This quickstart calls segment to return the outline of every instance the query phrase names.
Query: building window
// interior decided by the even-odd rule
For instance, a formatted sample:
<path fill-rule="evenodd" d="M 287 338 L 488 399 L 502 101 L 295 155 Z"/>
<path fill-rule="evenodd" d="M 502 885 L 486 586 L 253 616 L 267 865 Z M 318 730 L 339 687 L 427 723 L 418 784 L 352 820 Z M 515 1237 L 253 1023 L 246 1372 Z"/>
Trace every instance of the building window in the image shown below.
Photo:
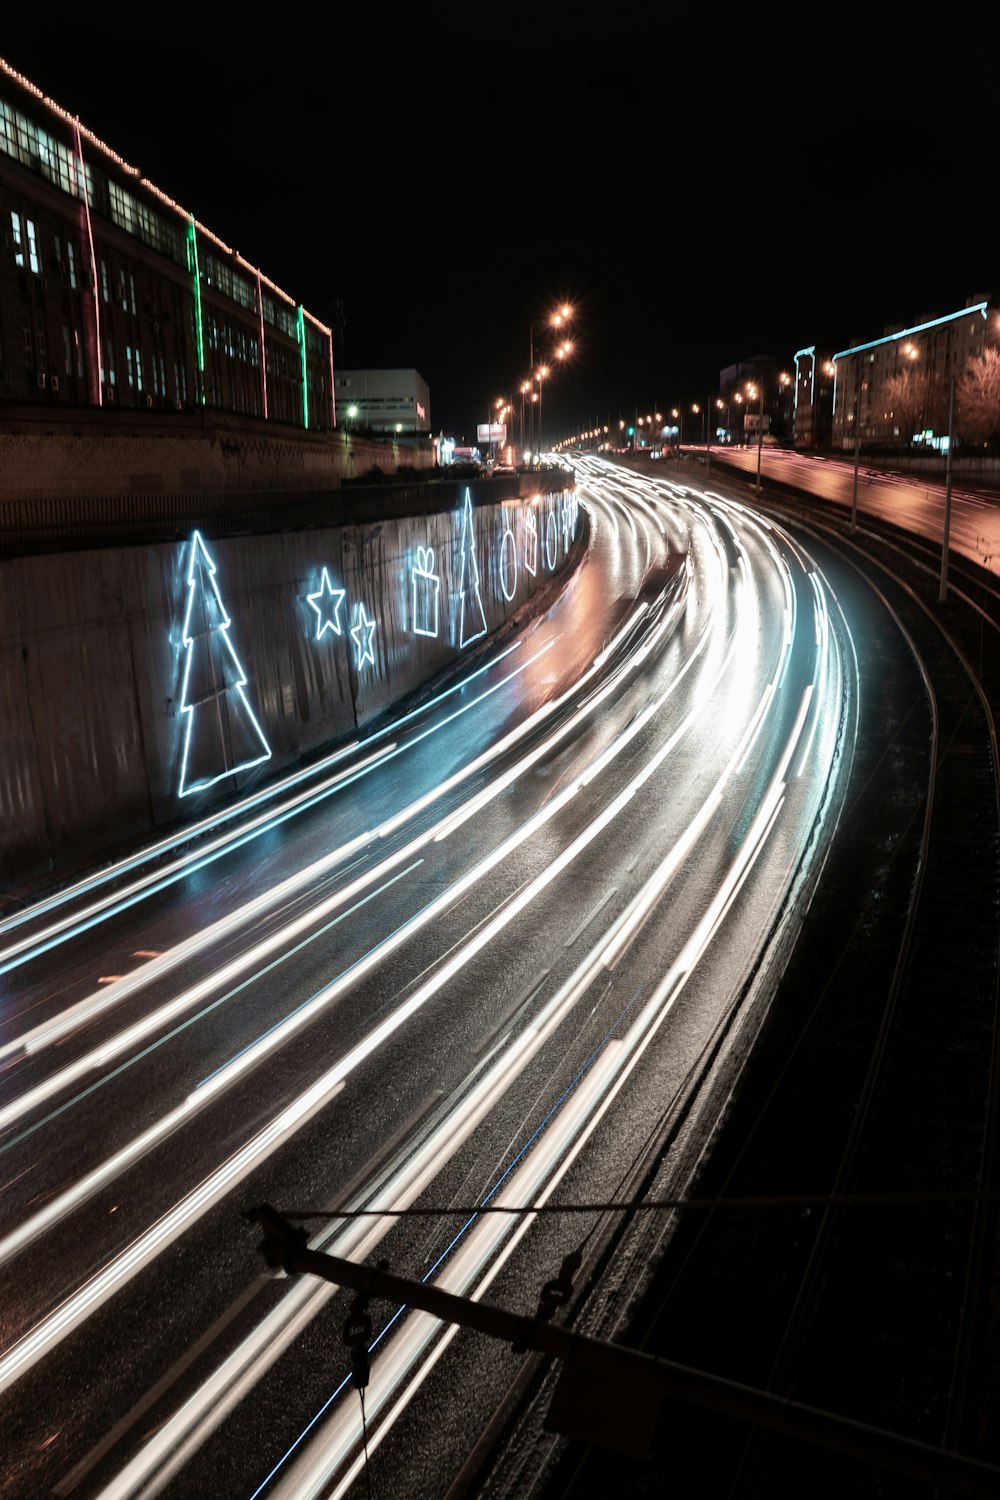
<path fill-rule="evenodd" d="M 103 301 L 108 304 L 110 300 L 110 290 L 108 270 L 106 261 L 102 257 L 101 262 L 102 290 Z"/>
<path fill-rule="evenodd" d="M 11 210 L 11 220 L 16 266 L 23 268 L 25 263 L 24 258 L 23 243 L 20 216 L 17 212 Z"/>
<path fill-rule="evenodd" d="M 26 218 L 26 222 L 29 261 L 30 270 L 36 274 L 40 274 L 41 266 L 37 248 L 35 225 L 33 221 Z"/>
<path fill-rule="evenodd" d="M 77 289 L 77 279 L 75 250 L 72 241 L 67 239 L 67 254 L 69 273 L 70 285 L 72 289 Z"/>

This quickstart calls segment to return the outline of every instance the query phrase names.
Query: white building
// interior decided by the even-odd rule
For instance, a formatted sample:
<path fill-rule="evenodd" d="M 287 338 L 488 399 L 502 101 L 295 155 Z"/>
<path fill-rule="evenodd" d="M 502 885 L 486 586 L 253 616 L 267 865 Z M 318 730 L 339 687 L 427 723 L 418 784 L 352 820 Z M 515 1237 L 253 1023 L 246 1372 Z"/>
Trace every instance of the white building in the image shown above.
<path fill-rule="evenodd" d="M 416 369 L 340 370 L 335 371 L 334 382 L 337 428 L 346 431 L 367 429 L 377 432 L 400 434 L 429 434 L 431 427 L 429 386 Z"/>

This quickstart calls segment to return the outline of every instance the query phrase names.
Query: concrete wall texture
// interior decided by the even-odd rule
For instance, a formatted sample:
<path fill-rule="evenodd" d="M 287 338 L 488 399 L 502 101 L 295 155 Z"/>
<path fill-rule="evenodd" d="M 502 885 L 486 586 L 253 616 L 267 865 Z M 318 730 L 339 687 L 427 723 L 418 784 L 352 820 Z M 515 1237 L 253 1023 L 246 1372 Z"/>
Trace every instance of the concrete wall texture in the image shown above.
<path fill-rule="evenodd" d="M 362 729 L 500 629 L 579 554 L 583 528 L 573 491 L 476 503 L 475 480 L 449 512 L 287 532 L 11 558 L 0 563 L 0 711 L 4 748 L 0 772 L 0 871 L 8 894 L 42 874 L 99 858 L 130 839 L 200 817 L 225 800 Z"/>
<path fill-rule="evenodd" d="M 368 439 L 340 431 L 315 432 L 212 411 L 164 417 L 162 413 L 74 411 L 38 412 L 22 408 L 5 411 L 0 441 L 0 502 L 35 501 L 55 496 L 88 497 L 186 491 L 257 491 L 334 487 L 377 466 L 389 474 L 402 464 L 418 469 L 433 466 L 431 445 Z"/>

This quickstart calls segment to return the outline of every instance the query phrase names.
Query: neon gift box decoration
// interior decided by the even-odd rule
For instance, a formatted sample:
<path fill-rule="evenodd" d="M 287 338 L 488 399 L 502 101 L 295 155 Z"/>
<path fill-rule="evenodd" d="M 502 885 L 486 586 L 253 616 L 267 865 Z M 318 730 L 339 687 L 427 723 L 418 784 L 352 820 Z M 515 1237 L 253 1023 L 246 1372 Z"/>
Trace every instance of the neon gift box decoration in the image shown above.
<path fill-rule="evenodd" d="M 414 633 L 437 638 L 439 627 L 439 611 L 440 579 L 434 571 L 434 550 L 430 546 L 417 548 L 417 561 L 411 571 L 412 581 L 412 628 Z"/>

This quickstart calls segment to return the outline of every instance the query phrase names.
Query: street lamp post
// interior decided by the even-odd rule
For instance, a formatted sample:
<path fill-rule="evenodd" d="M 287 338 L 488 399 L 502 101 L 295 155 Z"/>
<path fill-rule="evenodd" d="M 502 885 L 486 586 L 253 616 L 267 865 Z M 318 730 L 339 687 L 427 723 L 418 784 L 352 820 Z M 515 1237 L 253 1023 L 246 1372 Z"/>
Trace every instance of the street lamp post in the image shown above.
<path fill-rule="evenodd" d="M 548 366 L 544 365 L 540 365 L 536 373 L 536 378 L 538 381 L 538 404 L 539 408 L 538 423 L 538 448 L 540 452 L 543 446 L 542 433 L 542 402 L 543 382 L 550 372 Z"/>
<path fill-rule="evenodd" d="M 534 335 L 535 329 L 545 323 L 552 327 L 559 328 L 570 321 L 573 315 L 573 309 L 569 304 L 565 304 L 546 318 L 532 320 L 529 324 L 529 363 L 528 386 L 533 391 L 534 382 L 536 378 L 534 362 Z M 541 447 L 541 433 L 539 420 L 539 442 L 537 446 Z M 532 448 L 534 446 L 532 433 Z M 539 419 L 542 415 L 539 410 Z"/>
<path fill-rule="evenodd" d="M 954 441 L 954 421 L 956 386 L 956 379 L 953 372 L 950 377 L 948 446 L 946 457 L 946 474 L 942 550 L 942 561 L 939 594 L 939 602 L 944 603 L 947 597 L 948 561 L 951 511 L 952 475 L 952 452 Z"/>
<path fill-rule="evenodd" d="M 861 368 L 859 365 L 856 372 L 856 382 L 854 412 L 855 442 L 852 493 L 851 522 L 850 530 L 852 535 L 856 533 L 858 483 L 860 444 L 860 406 L 861 384 Z"/>
<path fill-rule="evenodd" d="M 756 493 L 759 497 L 761 490 L 761 471 L 763 427 L 763 381 L 758 381 L 758 387 L 759 403 L 756 478 Z"/>

